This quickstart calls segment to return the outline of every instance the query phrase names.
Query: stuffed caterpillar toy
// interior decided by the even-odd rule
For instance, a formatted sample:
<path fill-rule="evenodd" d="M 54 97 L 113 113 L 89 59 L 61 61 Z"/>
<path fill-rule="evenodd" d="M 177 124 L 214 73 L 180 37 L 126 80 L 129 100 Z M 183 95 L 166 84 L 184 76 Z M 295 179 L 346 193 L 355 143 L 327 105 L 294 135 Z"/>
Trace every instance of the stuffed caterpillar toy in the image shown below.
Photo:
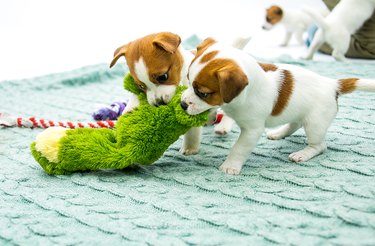
<path fill-rule="evenodd" d="M 195 116 L 191 116 L 185 113 L 180 104 L 180 99 L 182 92 L 187 88 L 182 86 L 178 87 L 175 95 L 169 104 L 157 107 L 148 104 L 146 96 L 138 87 L 129 73 L 124 79 L 124 86 L 126 90 L 138 95 L 140 105 L 131 112 L 123 115 L 118 119 L 115 129 L 99 128 L 92 129 L 90 128 L 68 129 L 57 127 L 48 128 L 39 134 L 31 145 L 31 152 L 35 159 L 48 174 L 66 174 L 77 171 L 95 170 L 102 169 L 122 169 L 130 165 L 139 164 L 147 165 L 151 164 L 160 158 L 170 145 L 174 143 L 180 136 L 188 131 L 192 127 L 196 127 L 204 125 L 208 119 L 208 112 L 203 113 Z"/>

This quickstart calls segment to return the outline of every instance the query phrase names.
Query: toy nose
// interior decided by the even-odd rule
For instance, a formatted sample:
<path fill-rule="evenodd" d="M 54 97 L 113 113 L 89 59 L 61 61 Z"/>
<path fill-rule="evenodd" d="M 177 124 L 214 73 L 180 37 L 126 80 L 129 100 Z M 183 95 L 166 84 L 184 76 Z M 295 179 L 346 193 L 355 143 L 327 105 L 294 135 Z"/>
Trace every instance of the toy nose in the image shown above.
<path fill-rule="evenodd" d="M 188 104 L 186 102 L 182 101 L 181 102 L 181 106 L 184 111 L 186 111 L 188 107 Z"/>

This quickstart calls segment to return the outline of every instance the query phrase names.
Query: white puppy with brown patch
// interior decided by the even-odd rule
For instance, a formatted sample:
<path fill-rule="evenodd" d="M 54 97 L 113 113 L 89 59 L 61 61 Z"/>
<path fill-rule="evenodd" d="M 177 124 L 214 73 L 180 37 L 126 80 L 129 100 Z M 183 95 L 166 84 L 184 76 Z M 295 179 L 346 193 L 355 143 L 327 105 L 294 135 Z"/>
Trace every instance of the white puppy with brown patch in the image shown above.
<path fill-rule="evenodd" d="M 184 49 L 181 45 L 181 38 L 176 34 L 169 32 L 161 32 L 148 35 L 135 40 L 116 49 L 110 67 L 114 66 L 120 57 L 124 56 L 130 73 L 139 87 L 146 93 L 148 104 L 157 106 L 169 103 L 175 93 L 177 86 L 182 85 L 188 85 L 187 72 L 188 74 L 188 67 L 194 57 L 193 53 Z M 200 128 L 193 128 L 185 134 L 181 153 L 189 155 L 198 153 L 200 142 Z M 137 95 L 132 95 L 123 113 L 132 111 L 135 107 L 139 106 L 139 101 Z M 231 130 L 232 125 L 226 122 L 231 121 L 228 117 L 224 116 L 222 122 L 216 126 L 220 131 L 227 132 Z M 233 44 L 242 49 L 250 39 L 236 38 Z"/>
<path fill-rule="evenodd" d="M 317 50 L 326 42 L 333 48 L 332 55 L 337 61 L 346 61 L 345 54 L 349 48 L 351 36 L 353 34 L 362 26 L 365 21 L 371 17 L 375 9 L 375 0 L 341 0 L 326 18 L 324 18 L 311 9 L 305 9 L 306 13 L 313 17 L 319 27 L 304 58 L 305 59 L 312 59 Z"/>
<path fill-rule="evenodd" d="M 195 115 L 212 108 L 219 107 L 238 124 L 241 130 L 240 136 L 230 151 L 229 156 L 220 167 L 223 172 L 237 175 L 265 129 L 282 125 L 282 128 L 267 133 L 268 139 L 280 139 L 290 135 L 303 126 L 307 136 L 308 146 L 300 151 L 290 154 L 288 159 L 294 162 L 301 162 L 306 161 L 326 150 L 325 136 L 328 128 L 335 117 L 337 112 L 337 99 L 339 95 L 358 90 L 375 92 L 375 80 L 358 79 L 354 78 L 338 80 L 324 77 L 300 67 L 284 64 L 259 64 L 247 53 L 218 43 L 212 39 L 207 39 L 197 47 L 197 54 L 190 66 L 188 75 L 191 85 L 182 95 L 181 105 L 188 114 Z"/>
<path fill-rule="evenodd" d="M 284 40 L 280 46 L 286 46 L 288 45 L 293 34 L 295 35 L 295 37 L 300 45 L 304 45 L 303 35 L 307 30 L 309 26 L 313 23 L 313 19 L 306 13 L 302 10 L 295 9 L 295 10 L 283 8 L 277 5 L 273 5 L 266 9 L 265 21 L 262 27 L 265 30 L 271 30 L 274 26 L 279 24 L 284 26 L 286 32 Z M 327 15 L 329 11 L 327 9 L 319 10 L 321 15 Z"/>

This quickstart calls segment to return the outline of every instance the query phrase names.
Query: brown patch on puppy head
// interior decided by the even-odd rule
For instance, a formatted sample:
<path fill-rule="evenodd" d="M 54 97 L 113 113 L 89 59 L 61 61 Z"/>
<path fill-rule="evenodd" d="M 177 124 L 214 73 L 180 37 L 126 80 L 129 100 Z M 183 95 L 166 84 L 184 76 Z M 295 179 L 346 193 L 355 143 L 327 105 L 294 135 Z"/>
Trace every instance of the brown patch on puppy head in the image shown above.
<path fill-rule="evenodd" d="M 212 51 L 204 55 L 200 61 L 200 63 L 205 63 L 213 59 L 219 52 L 220 51 Z"/>
<path fill-rule="evenodd" d="M 294 79 L 290 71 L 286 70 L 282 70 L 283 76 L 283 80 L 279 88 L 279 95 L 275 104 L 272 111 L 271 115 L 274 116 L 280 115 L 287 105 L 292 94 L 294 86 Z"/>
<path fill-rule="evenodd" d="M 181 42 L 181 38 L 177 35 L 169 32 L 162 32 L 157 34 L 156 34 L 153 40 L 153 44 L 159 47 L 167 52 L 172 54 L 175 53 L 179 46 Z"/>
<path fill-rule="evenodd" d="M 274 25 L 281 21 L 281 20 L 283 16 L 283 11 L 280 6 L 275 5 L 273 5 L 267 9 L 266 10 L 266 21 L 271 24 Z"/>
<path fill-rule="evenodd" d="M 206 38 L 205 40 L 200 43 L 197 47 L 197 51 L 195 57 L 192 61 L 191 63 L 194 63 L 196 59 L 202 55 L 208 48 L 217 42 L 217 41 L 212 38 Z"/>
<path fill-rule="evenodd" d="M 356 78 L 348 78 L 346 79 L 342 79 L 338 80 L 339 83 L 338 94 L 344 94 L 353 92 L 356 88 L 357 81 L 360 79 Z"/>
<path fill-rule="evenodd" d="M 258 63 L 265 72 L 272 71 L 276 71 L 278 68 L 276 65 L 272 64 Z"/>
<path fill-rule="evenodd" d="M 114 66 L 119 58 L 122 56 L 126 56 L 125 55 L 127 51 L 128 47 L 129 44 L 125 44 L 127 45 L 124 45 L 116 49 L 114 53 L 114 57 L 111 62 L 110 64 L 110 68 Z"/>
<path fill-rule="evenodd" d="M 199 73 L 194 80 L 192 84 L 196 94 L 199 97 L 207 103 L 214 106 L 221 105 L 224 103 L 228 103 L 234 99 L 248 84 L 249 82 L 247 77 L 239 66 L 236 62 L 230 59 L 216 59 L 209 62 Z"/>
<path fill-rule="evenodd" d="M 135 71 L 135 64 L 142 59 L 146 66 L 147 67 L 149 80 L 155 84 L 172 85 L 178 85 L 181 80 L 181 71 L 183 64 L 183 58 L 178 48 L 181 42 L 180 36 L 169 32 L 162 32 L 160 33 L 151 34 L 133 41 L 126 45 L 122 46 L 115 51 L 115 57 L 111 63 L 111 67 L 115 64 L 119 57 L 124 56 L 128 65 L 130 73 L 139 85 L 143 84 L 143 82 L 139 80 Z M 158 77 L 162 76 L 167 73 L 167 80 L 163 81 L 158 81 Z"/>

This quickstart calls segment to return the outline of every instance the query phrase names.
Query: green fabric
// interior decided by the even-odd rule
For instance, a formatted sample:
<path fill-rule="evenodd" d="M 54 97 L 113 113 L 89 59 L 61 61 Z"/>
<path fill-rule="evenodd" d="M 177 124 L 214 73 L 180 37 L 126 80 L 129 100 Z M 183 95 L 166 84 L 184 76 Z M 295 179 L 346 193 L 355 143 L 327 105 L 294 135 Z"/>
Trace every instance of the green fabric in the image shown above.
<path fill-rule="evenodd" d="M 60 146 L 58 154 L 58 163 L 49 162 L 43 155 L 36 150 L 34 141 L 31 145 L 31 151 L 34 157 L 48 174 L 65 174 L 76 171 L 82 171 L 104 169 L 122 169 L 134 164 L 150 165 L 160 158 L 170 145 L 174 143 L 179 137 L 184 134 L 192 127 L 197 127 L 202 126 L 208 121 L 208 112 L 193 116 L 187 115 L 180 105 L 180 99 L 183 92 L 187 87 L 180 86 L 176 88 L 176 93 L 169 104 L 157 107 L 148 104 L 146 95 L 139 90 L 129 73 L 124 78 L 124 87 L 129 91 L 137 95 L 140 103 L 140 105 L 130 113 L 125 114 L 120 117 L 117 122 L 114 130 L 104 129 L 73 129 L 66 132 L 67 135 L 60 140 Z"/>
<path fill-rule="evenodd" d="M 218 166 L 224 161 L 239 132 L 237 127 L 226 137 L 215 136 L 212 127 L 204 127 L 200 155 L 184 156 L 179 153 L 182 140 L 178 139 L 153 166 L 135 166 L 130 169 L 84 172 L 61 176 L 52 176 L 45 173 L 31 155 L 29 146 L 41 129 L 12 128 L 0 129 L 0 245 L 275 245 L 375 245 L 375 94 L 357 92 L 339 97 L 339 112 L 327 135 L 328 151 L 305 163 L 297 164 L 287 161 L 289 153 L 304 148 L 306 141 L 305 134 L 301 130 L 284 140 L 270 141 L 263 136 L 243 168 L 240 176 L 225 175 L 218 170 Z M 0 110 L 20 116 L 35 116 L 56 120 L 86 121 L 91 119 L 91 114 L 97 107 L 96 103 L 108 104 L 130 95 L 123 90 L 122 81 L 126 68 L 118 65 L 109 71 L 107 63 L 64 73 L 17 81 L 0 82 Z M 337 78 L 354 77 L 375 78 L 374 63 L 345 63 L 290 60 L 286 57 L 277 61 L 297 64 L 324 75 Z"/>

